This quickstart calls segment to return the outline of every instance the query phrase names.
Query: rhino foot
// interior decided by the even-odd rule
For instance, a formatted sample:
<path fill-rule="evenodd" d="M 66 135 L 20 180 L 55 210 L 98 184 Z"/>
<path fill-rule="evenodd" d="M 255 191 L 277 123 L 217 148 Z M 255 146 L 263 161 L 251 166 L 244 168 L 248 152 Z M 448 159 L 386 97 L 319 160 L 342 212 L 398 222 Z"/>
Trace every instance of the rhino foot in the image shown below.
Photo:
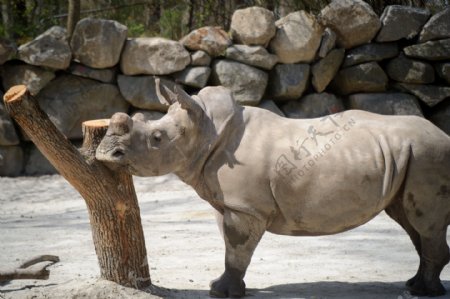
<path fill-rule="evenodd" d="M 240 298 L 245 296 L 245 283 L 242 279 L 234 277 L 225 271 L 225 273 L 221 275 L 218 279 L 213 280 L 210 284 L 210 294 L 209 292 L 210 297 L 219 298 L 225 298 L 229 297 L 234 298 Z"/>
<path fill-rule="evenodd" d="M 416 274 L 415 276 L 408 280 L 407 281 L 405 285 L 409 288 L 413 286 L 416 283 L 418 275 Z"/>
<path fill-rule="evenodd" d="M 408 288 L 412 296 L 422 296 L 435 297 L 445 295 L 446 291 L 444 287 L 441 283 L 440 281 L 435 282 L 433 283 L 427 284 L 422 280 L 415 277 L 414 277 L 408 281 L 407 284 L 411 281 L 411 285 L 408 285 Z"/>

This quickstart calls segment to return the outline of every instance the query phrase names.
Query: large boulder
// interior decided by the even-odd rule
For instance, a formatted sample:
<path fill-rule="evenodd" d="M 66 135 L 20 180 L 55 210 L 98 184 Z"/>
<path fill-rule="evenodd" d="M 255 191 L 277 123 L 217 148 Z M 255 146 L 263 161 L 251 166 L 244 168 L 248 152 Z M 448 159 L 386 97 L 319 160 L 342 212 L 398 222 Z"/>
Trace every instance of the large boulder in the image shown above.
<path fill-rule="evenodd" d="M 367 92 L 380 92 L 386 90 L 388 79 L 382 68 L 375 62 L 370 62 L 368 63 L 362 64 L 350 67 L 340 70 L 331 83 L 331 87 L 339 94 L 345 95 L 354 93 Z"/>
<path fill-rule="evenodd" d="M 47 159 L 37 148 L 34 144 L 30 143 L 26 143 L 24 152 L 24 165 L 23 174 L 27 176 L 48 175 L 59 173 L 54 167 Z"/>
<path fill-rule="evenodd" d="M 0 65 L 11 59 L 16 55 L 17 49 L 16 45 L 12 42 L 3 38 L 0 38 Z"/>
<path fill-rule="evenodd" d="M 320 45 L 323 29 L 313 16 L 304 11 L 298 11 L 289 14 L 276 22 L 277 30 L 275 35 L 270 44 L 270 48 L 271 52 L 277 55 L 280 63 L 286 63 L 311 62 L 315 57 L 318 49 Z"/>
<path fill-rule="evenodd" d="M 274 100 L 287 100 L 298 99 L 303 93 L 306 89 L 309 81 L 310 71 L 310 66 L 307 64 L 277 64 L 270 73 L 270 81 L 269 88 L 268 92 Z"/>
<path fill-rule="evenodd" d="M 165 113 L 159 112 L 160 111 L 142 110 L 135 110 L 131 115 L 132 118 L 137 119 L 138 119 L 145 122 L 147 121 L 158 120 L 165 116 Z"/>
<path fill-rule="evenodd" d="M 341 99 L 337 98 L 335 95 L 328 93 L 316 93 L 314 94 L 309 94 L 296 101 L 290 101 L 284 105 L 281 108 L 287 117 L 292 118 L 312 118 L 321 117 L 343 111 L 344 110 L 344 106 Z"/>
<path fill-rule="evenodd" d="M 278 62 L 278 57 L 275 55 L 269 53 L 264 47 L 260 46 L 233 45 L 227 48 L 225 53 L 225 57 L 231 60 L 239 61 L 248 65 L 255 66 L 264 69 L 268 70 L 272 69 L 274 65 Z"/>
<path fill-rule="evenodd" d="M 414 115 L 423 116 L 420 106 L 416 97 L 412 95 L 403 93 L 371 93 L 367 94 L 363 93 L 364 94 L 354 94 L 348 97 L 348 105 L 350 109 L 357 109 L 385 115 Z"/>
<path fill-rule="evenodd" d="M 175 82 L 180 83 L 184 85 L 196 88 L 201 88 L 205 87 L 208 81 L 211 72 L 211 68 L 207 66 L 188 66 L 187 68 L 180 72 L 173 74 L 173 78 L 175 79 Z"/>
<path fill-rule="evenodd" d="M 214 57 L 221 55 L 226 49 L 226 48 L 232 44 L 231 40 L 226 32 L 220 27 L 207 26 L 194 30 L 180 40 L 181 43 L 187 48 L 191 50 L 202 50 L 206 52 L 210 55 Z"/>
<path fill-rule="evenodd" d="M 155 76 L 134 76 L 118 75 L 118 84 L 120 91 L 124 97 L 132 106 L 143 109 L 160 111 L 164 112 L 168 110 L 169 104 L 167 101 L 161 102 L 156 93 Z M 176 84 L 173 81 L 163 77 L 159 77 L 162 84 L 173 90 Z"/>
<path fill-rule="evenodd" d="M 70 64 L 72 53 L 69 44 L 66 39 L 66 29 L 59 26 L 53 26 L 42 34 L 37 37 L 33 40 L 19 47 L 18 52 L 18 58 L 23 61 L 29 64 L 39 66 L 47 67 L 55 69 L 66 69 Z"/>
<path fill-rule="evenodd" d="M 0 104 L 0 146 L 6 146 L 15 145 L 19 144 L 19 139 L 17 134 L 13 123 L 9 115 L 4 106 L 3 102 L 1 99 Z M 0 92 L 0 96 L 3 100 L 3 94 L 4 93 Z"/>
<path fill-rule="evenodd" d="M 424 42 L 432 40 L 450 38 L 450 6 L 444 10 L 432 16 L 429 20 L 425 25 L 422 30 L 419 37 L 419 42 Z"/>
<path fill-rule="evenodd" d="M 396 57 L 399 52 L 398 45 L 395 43 L 370 43 L 348 50 L 346 53 L 345 59 L 342 67 L 346 67 L 368 62 L 375 61 L 381 61 L 390 58 Z"/>
<path fill-rule="evenodd" d="M 381 22 L 376 14 L 372 9 L 369 4 L 361 0 L 340 0 L 338 1 L 333 1 L 320 12 L 319 20 L 323 25 L 331 28 L 337 35 L 337 43 L 338 45 L 347 49 L 363 44 L 367 43 L 373 39 L 381 26 Z"/>
<path fill-rule="evenodd" d="M 435 65 L 436 70 L 440 77 L 445 80 L 449 85 L 450 83 L 450 62 L 446 63 L 440 63 Z"/>
<path fill-rule="evenodd" d="M 396 5 L 390 5 L 385 8 L 381 17 L 382 27 L 377 36 L 375 41 L 384 42 L 396 41 L 404 38 L 408 39 L 412 39 L 419 33 L 423 26 L 430 16 L 430 12 L 426 9 L 417 8 L 408 6 Z"/>
<path fill-rule="evenodd" d="M 209 54 L 204 51 L 200 50 L 199 50 L 192 53 L 191 54 L 191 65 L 196 66 L 209 66 L 211 63 L 211 56 L 209 56 Z"/>
<path fill-rule="evenodd" d="M 230 28 L 231 34 L 235 42 L 238 43 L 248 45 L 259 45 L 266 46 L 276 33 L 275 18 L 273 12 L 261 7 L 254 6 L 242 9 L 236 9 L 232 16 Z"/>
<path fill-rule="evenodd" d="M 445 99 L 450 97 L 450 87 L 443 86 L 425 85 L 417 84 L 397 83 L 393 85 L 396 89 L 410 93 L 418 97 L 422 101 L 429 106 L 432 107 L 443 101 Z"/>
<path fill-rule="evenodd" d="M 408 56 L 417 58 L 422 59 L 435 61 L 440 60 L 450 60 L 450 39 L 444 39 L 442 40 L 430 41 L 423 43 L 409 46 L 404 49 L 404 53 Z"/>
<path fill-rule="evenodd" d="M 386 67 L 386 71 L 389 77 L 394 80 L 400 82 L 407 83 L 426 84 L 431 83 L 435 80 L 434 69 L 432 65 L 421 61 L 415 60 L 408 58 L 401 54 L 400 56 L 390 61 L 389 62 Z"/>
<path fill-rule="evenodd" d="M 328 53 L 328 55 L 314 64 L 311 69 L 312 77 L 312 84 L 315 90 L 320 93 L 325 90 L 325 89 L 337 73 L 342 62 L 345 54 L 345 50 L 341 48 L 342 49 L 335 49 Z"/>
<path fill-rule="evenodd" d="M 430 115 L 428 115 L 428 119 L 434 124 L 449 135 L 450 137 L 450 101 L 446 101 L 434 108 Z"/>
<path fill-rule="evenodd" d="M 119 62 L 120 56 L 128 31 L 127 27 L 116 21 L 90 18 L 85 18 L 78 22 L 74 30 L 70 44 L 72 49 L 74 58 L 78 60 L 83 64 L 93 68 L 107 68 L 115 66 Z"/>
<path fill-rule="evenodd" d="M 271 100 L 263 100 L 259 103 L 258 107 L 272 112 L 280 116 L 285 116 L 284 114 L 276 104 Z"/>
<path fill-rule="evenodd" d="M 118 71 L 117 67 L 106 68 L 102 69 L 98 69 L 92 68 L 76 62 L 72 62 L 70 66 L 67 70 L 67 72 L 77 76 L 93 79 L 105 83 L 112 83 L 116 82 L 116 78 Z"/>
<path fill-rule="evenodd" d="M 62 75 L 57 78 L 47 85 L 37 96 L 38 101 L 41 107 L 49 116 L 51 120 L 61 132 L 69 138 L 74 139 L 82 138 L 81 123 L 87 120 L 106 118 L 110 118 L 115 112 L 127 112 L 129 106 L 115 85 L 101 83 L 97 81 L 70 75 Z"/>
<path fill-rule="evenodd" d="M 265 91 L 268 80 L 268 74 L 261 70 L 238 62 L 227 60 L 217 60 L 213 62 L 211 77 L 211 82 L 215 85 L 223 85 L 231 90 L 236 101 L 237 102 L 242 105 L 258 105 Z"/>
<path fill-rule="evenodd" d="M 9 176 L 14 177 L 20 175 L 22 171 L 24 163 L 24 157 L 22 148 L 19 146 L 0 146 L 0 176 Z"/>
<path fill-rule="evenodd" d="M 133 38 L 126 41 L 120 63 L 121 70 L 126 75 L 137 75 L 141 74 L 156 75 L 164 75 L 174 73 L 184 69 L 190 62 L 190 53 L 178 42 L 163 38 L 155 37 L 153 38 Z"/>
<path fill-rule="evenodd" d="M 321 43 L 319 48 L 318 55 L 319 57 L 323 58 L 334 48 L 336 44 L 336 40 L 337 36 L 335 32 L 331 29 L 327 27 L 324 31 L 322 36 Z"/>
<path fill-rule="evenodd" d="M 15 85 L 21 84 L 26 85 L 31 94 L 35 95 L 45 86 L 52 80 L 54 79 L 55 75 L 53 71 L 46 70 L 39 67 L 25 64 L 13 64 L 7 63 L 1 67 L 0 73 L 1 75 L 3 87 L 6 90 Z"/>

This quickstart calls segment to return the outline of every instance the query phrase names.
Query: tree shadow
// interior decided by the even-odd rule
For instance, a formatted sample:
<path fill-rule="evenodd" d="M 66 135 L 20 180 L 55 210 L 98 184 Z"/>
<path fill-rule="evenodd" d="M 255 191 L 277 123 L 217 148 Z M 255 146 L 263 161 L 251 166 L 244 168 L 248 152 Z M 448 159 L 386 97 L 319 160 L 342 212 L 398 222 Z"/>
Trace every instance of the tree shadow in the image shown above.
<path fill-rule="evenodd" d="M 406 291 L 405 282 L 393 282 L 389 283 L 385 282 L 352 282 L 354 283 L 335 281 L 322 281 L 318 282 L 314 282 L 274 285 L 263 289 L 257 289 L 247 288 L 246 295 L 249 298 L 254 298 L 313 299 L 378 299 L 382 298 L 403 299 L 417 299 L 418 297 L 413 296 Z M 164 298 L 208 298 L 210 293 L 206 290 L 174 289 L 167 289 L 158 287 L 158 295 Z M 450 291 L 450 281 L 446 279 L 443 283 L 449 293 Z M 448 294 L 443 296 L 433 298 L 448 298 Z"/>

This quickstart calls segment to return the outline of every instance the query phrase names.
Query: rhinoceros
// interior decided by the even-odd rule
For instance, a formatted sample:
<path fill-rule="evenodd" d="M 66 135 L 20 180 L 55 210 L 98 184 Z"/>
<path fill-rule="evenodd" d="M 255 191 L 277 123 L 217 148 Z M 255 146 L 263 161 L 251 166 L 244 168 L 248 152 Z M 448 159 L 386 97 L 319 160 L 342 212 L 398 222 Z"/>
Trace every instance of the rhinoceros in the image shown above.
<path fill-rule="evenodd" d="M 190 186 L 217 211 L 219 225 L 226 245 L 225 272 L 210 284 L 210 296 L 215 297 L 241 297 L 245 295 L 244 277 L 254 251 L 265 231 L 281 235 L 302 236 L 313 236 L 334 234 L 352 229 L 369 221 L 383 210 L 404 228 L 409 235 L 420 257 L 420 264 L 417 274 L 406 283 L 412 294 L 435 296 L 445 294 L 445 289 L 440 280 L 440 274 L 450 258 L 446 237 L 447 228 L 450 222 L 450 137 L 424 118 L 413 116 L 385 116 L 357 110 L 350 110 L 313 119 L 288 119 L 257 107 L 243 107 L 236 104 L 230 90 L 220 86 L 203 88 L 197 95 L 190 96 L 181 89 L 171 90 L 165 87 L 157 90 L 160 100 L 171 103 L 167 114 L 159 120 L 146 121 L 139 114 L 132 118 L 123 113 L 113 114 L 107 132 L 96 151 L 96 158 L 112 167 L 122 167 L 137 176 L 157 176 L 173 173 Z"/>

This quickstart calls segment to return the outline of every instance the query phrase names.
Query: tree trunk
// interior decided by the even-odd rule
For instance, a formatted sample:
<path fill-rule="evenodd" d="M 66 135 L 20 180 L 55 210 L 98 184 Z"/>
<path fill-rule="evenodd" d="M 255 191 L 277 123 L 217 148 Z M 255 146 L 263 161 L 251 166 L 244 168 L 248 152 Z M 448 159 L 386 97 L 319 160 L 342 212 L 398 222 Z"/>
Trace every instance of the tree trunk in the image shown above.
<path fill-rule="evenodd" d="M 54 125 L 40 108 L 36 101 L 29 93 L 25 86 L 19 85 L 11 88 L 4 96 L 5 106 L 7 110 L 44 155 L 59 172 L 81 195 L 85 200 L 89 213 L 95 249 L 98 257 L 102 278 L 113 281 L 122 285 L 138 288 L 143 288 L 151 284 L 139 208 L 133 184 L 131 175 L 122 169 L 112 171 L 95 159 L 95 150 L 106 132 L 108 125 L 108 120 L 90 121 L 83 123 L 84 142 L 80 153 Z"/>
<path fill-rule="evenodd" d="M 70 43 L 70 41 L 74 30 L 76 25 L 80 18 L 80 0 L 69 0 L 68 10 L 67 23 L 67 37 Z"/>

